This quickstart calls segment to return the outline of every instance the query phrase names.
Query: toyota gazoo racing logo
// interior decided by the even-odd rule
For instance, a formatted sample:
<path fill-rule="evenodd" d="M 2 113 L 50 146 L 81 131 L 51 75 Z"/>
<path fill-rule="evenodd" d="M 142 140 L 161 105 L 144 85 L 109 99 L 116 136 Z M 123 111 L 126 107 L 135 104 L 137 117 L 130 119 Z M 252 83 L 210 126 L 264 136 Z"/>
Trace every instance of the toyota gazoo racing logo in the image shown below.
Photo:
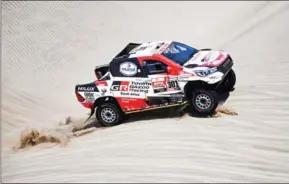
<path fill-rule="evenodd" d="M 117 85 L 112 85 L 111 87 L 111 91 L 128 91 L 128 86 L 127 85 L 123 85 L 115 84 Z"/>
<path fill-rule="evenodd" d="M 113 81 L 113 83 L 110 89 L 112 91 L 128 91 L 129 85 L 129 81 Z"/>
<path fill-rule="evenodd" d="M 121 64 L 120 67 L 120 73 L 126 76 L 134 76 L 137 72 L 137 67 L 134 63 L 130 62 L 125 62 Z"/>

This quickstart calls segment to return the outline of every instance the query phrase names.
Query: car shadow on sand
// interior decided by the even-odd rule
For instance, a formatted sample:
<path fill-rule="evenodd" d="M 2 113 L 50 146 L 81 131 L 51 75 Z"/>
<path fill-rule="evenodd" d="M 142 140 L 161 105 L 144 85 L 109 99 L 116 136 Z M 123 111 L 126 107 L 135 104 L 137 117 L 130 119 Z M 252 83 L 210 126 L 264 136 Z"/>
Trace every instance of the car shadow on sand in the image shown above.
<path fill-rule="evenodd" d="M 125 123 L 129 123 L 137 121 L 145 120 L 158 119 L 165 119 L 176 118 L 180 118 L 186 114 L 187 114 L 191 117 L 205 118 L 209 118 L 212 116 L 204 116 L 197 114 L 199 113 L 191 112 L 191 111 L 189 107 L 188 106 L 179 112 L 180 107 L 174 107 L 161 109 L 148 111 L 137 113 L 135 113 L 131 114 L 125 122 Z M 218 92 L 219 100 L 219 105 L 223 105 L 228 99 L 230 95 L 230 92 L 220 92 L 219 94 Z"/>

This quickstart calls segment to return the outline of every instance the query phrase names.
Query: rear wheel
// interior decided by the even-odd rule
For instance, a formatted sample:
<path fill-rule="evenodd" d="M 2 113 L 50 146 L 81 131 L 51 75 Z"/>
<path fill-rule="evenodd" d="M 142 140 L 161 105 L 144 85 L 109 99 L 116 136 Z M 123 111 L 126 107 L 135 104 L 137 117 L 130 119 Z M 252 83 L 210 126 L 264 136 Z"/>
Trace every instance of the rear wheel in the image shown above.
<path fill-rule="evenodd" d="M 217 108 L 219 102 L 217 93 L 215 91 L 202 89 L 197 89 L 192 92 L 192 96 L 190 100 L 191 104 L 191 107 L 194 112 L 196 112 L 201 115 L 210 115 L 214 113 L 216 108 Z"/>
<path fill-rule="evenodd" d="M 108 102 L 110 103 L 105 103 L 98 106 L 97 109 L 96 113 L 96 117 L 101 124 L 105 126 L 112 126 L 117 125 L 121 123 L 122 123 L 123 119 L 123 114 L 121 110 L 113 103 Z"/>
<path fill-rule="evenodd" d="M 233 90 L 236 83 L 236 75 L 233 69 L 231 69 L 225 77 L 223 81 L 218 88 L 218 91 L 223 92 L 228 92 Z"/>

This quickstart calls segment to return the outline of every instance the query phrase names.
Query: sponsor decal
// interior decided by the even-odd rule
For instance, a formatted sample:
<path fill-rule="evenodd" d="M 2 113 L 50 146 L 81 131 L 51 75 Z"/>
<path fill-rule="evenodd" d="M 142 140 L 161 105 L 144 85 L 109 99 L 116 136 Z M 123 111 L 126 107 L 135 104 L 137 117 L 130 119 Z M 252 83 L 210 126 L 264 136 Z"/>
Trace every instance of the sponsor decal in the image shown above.
<path fill-rule="evenodd" d="M 129 81 L 113 81 L 113 83 L 110 90 L 113 91 L 128 91 L 128 89 Z"/>
<path fill-rule="evenodd" d="M 86 92 L 85 91 L 84 96 L 87 102 L 88 101 L 94 101 L 95 100 L 94 93 L 88 92 Z"/>
<path fill-rule="evenodd" d="M 156 81 L 158 82 L 153 82 L 152 85 L 154 88 L 165 86 L 165 85 L 164 81 Z"/>
<path fill-rule="evenodd" d="M 121 92 L 121 95 L 130 96 L 140 96 L 140 94 L 139 93 L 131 92 Z"/>
<path fill-rule="evenodd" d="M 128 91 L 128 86 L 126 85 L 112 85 L 111 90 L 112 91 Z"/>
<path fill-rule="evenodd" d="M 136 92 L 141 92 L 148 93 L 149 87 L 150 89 L 151 83 L 149 82 L 131 82 L 130 86 L 129 87 L 129 91 Z"/>
<path fill-rule="evenodd" d="M 126 76 L 133 76 L 137 74 L 137 65 L 131 62 L 125 62 L 121 64 L 120 65 L 120 70 L 119 68 L 120 73 Z"/>
<path fill-rule="evenodd" d="M 95 87 L 89 86 L 81 86 L 83 87 L 78 87 L 77 90 L 80 91 L 95 91 Z"/>
<path fill-rule="evenodd" d="M 152 86 L 154 90 L 154 93 L 158 93 L 167 91 L 167 89 L 166 85 L 164 81 L 156 81 L 158 82 L 154 82 L 153 81 Z"/>
<path fill-rule="evenodd" d="M 113 83 L 110 90 L 113 91 L 131 92 L 142 93 L 148 93 L 149 87 L 150 89 L 151 83 L 149 82 L 134 82 L 134 81 L 130 83 L 129 81 L 113 81 Z"/>

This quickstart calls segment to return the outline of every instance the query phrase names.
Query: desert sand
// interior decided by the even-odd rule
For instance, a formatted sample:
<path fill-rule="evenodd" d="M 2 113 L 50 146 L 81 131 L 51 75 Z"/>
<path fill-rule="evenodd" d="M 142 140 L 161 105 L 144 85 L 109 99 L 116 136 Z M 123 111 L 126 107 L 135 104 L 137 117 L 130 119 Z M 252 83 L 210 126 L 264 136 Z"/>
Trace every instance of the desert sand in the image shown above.
<path fill-rule="evenodd" d="M 201 2 L 171 2 L 98 2 L 94 1 L 80 2 L 38 2 L 4 1 L 2 5 L 2 155 L 2 182 L 272 182 L 289 182 L 289 26 L 288 22 L 289 12 L 289 3 L 285 1 L 275 2 L 271 1 Z M 209 48 L 228 50 L 234 60 L 237 77 L 236 89 L 227 98 L 223 105 L 237 112 L 236 116 L 223 115 L 216 118 L 199 118 L 186 115 L 181 118 L 160 116 L 156 114 L 145 118 L 136 117 L 128 123 L 113 127 L 102 129 L 80 136 L 73 135 L 73 128 L 82 129 L 84 125 L 59 125 L 59 121 L 64 122 L 67 116 L 71 116 L 75 124 L 81 124 L 87 117 L 88 111 L 77 102 L 74 92 L 74 85 L 95 80 L 93 70 L 96 65 L 108 63 L 128 42 L 154 41 L 155 40 L 175 40 L 187 43 L 197 48 Z M 49 138 L 52 142 L 22 149 L 13 149 L 24 131 L 31 128 L 48 133 L 54 130 L 59 139 Z"/>

